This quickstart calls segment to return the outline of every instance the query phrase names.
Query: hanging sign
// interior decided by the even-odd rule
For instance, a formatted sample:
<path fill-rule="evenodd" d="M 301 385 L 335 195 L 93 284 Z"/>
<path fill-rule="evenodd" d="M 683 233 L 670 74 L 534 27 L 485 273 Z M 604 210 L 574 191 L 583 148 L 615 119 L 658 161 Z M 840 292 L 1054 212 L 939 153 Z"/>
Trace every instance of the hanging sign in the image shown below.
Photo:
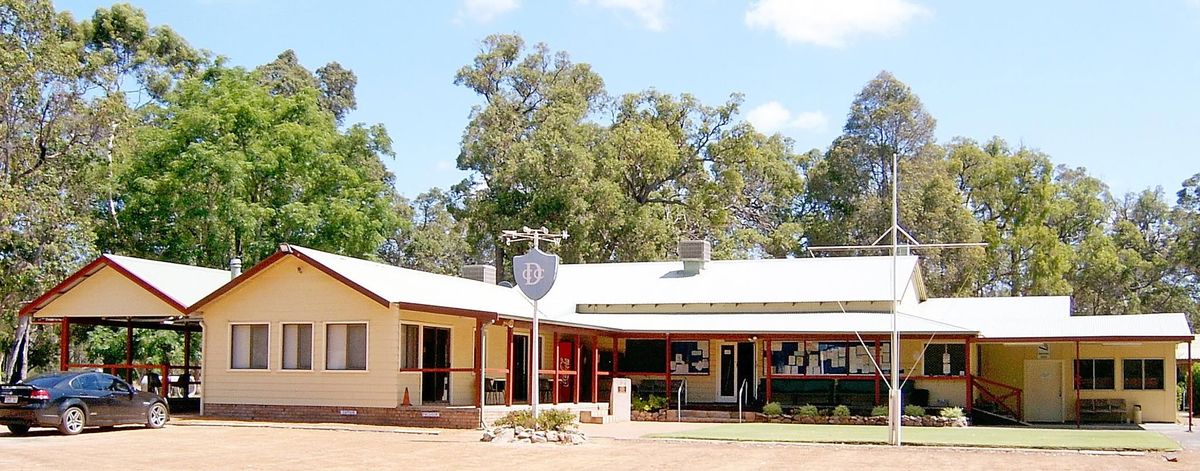
<path fill-rule="evenodd" d="M 526 254 L 514 257 L 513 263 L 514 279 L 521 290 L 530 300 L 539 300 L 547 294 L 555 282 L 559 260 L 558 255 L 548 254 L 537 248 L 533 248 Z"/>

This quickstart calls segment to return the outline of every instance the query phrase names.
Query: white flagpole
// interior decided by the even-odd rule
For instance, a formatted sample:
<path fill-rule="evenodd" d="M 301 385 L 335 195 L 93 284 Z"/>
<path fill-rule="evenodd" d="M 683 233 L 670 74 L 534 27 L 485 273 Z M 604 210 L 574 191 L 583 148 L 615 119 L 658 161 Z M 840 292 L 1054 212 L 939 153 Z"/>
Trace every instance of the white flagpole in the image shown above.
<path fill-rule="evenodd" d="M 891 234 L 891 255 L 892 259 L 891 282 L 892 295 L 891 308 L 892 326 L 890 356 L 891 361 L 890 370 L 891 381 L 889 395 L 889 417 L 890 445 L 901 446 L 901 432 L 902 402 L 899 378 L 900 350 L 900 338 L 897 323 L 897 289 L 896 284 L 898 267 L 897 248 L 898 216 L 898 162 L 897 155 L 893 153 L 892 163 L 893 179 L 891 217 L 892 221 Z"/>
<path fill-rule="evenodd" d="M 538 404 L 540 396 L 540 368 L 541 344 L 539 332 L 538 300 L 533 300 L 533 312 L 531 334 L 532 343 L 531 368 L 532 373 L 530 379 L 531 383 L 530 390 L 532 391 L 530 399 L 531 411 L 532 416 L 536 418 L 538 414 Z"/>

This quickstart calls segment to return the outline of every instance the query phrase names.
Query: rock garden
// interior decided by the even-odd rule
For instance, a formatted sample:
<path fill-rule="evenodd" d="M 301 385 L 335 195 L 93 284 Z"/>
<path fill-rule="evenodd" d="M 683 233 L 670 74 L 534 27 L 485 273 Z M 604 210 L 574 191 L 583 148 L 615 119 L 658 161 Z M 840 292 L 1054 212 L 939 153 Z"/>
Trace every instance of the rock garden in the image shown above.
<path fill-rule="evenodd" d="M 493 423 L 493 427 L 484 431 L 481 441 L 496 443 L 550 443 L 568 445 L 577 445 L 586 442 L 586 436 L 577 429 L 576 415 L 569 410 L 549 409 L 540 411 L 535 421 L 530 410 L 519 410 L 510 412 Z"/>

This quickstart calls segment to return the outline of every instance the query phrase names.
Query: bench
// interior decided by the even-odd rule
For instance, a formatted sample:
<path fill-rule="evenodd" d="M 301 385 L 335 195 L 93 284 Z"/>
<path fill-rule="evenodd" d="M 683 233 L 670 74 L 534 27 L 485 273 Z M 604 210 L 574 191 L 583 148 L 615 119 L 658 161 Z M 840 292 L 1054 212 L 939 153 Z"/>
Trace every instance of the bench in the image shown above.
<path fill-rule="evenodd" d="M 1081 420 L 1088 419 L 1093 419 L 1097 421 L 1120 422 L 1124 422 L 1127 416 L 1128 410 L 1124 399 L 1081 399 L 1079 405 L 1080 416 Z"/>

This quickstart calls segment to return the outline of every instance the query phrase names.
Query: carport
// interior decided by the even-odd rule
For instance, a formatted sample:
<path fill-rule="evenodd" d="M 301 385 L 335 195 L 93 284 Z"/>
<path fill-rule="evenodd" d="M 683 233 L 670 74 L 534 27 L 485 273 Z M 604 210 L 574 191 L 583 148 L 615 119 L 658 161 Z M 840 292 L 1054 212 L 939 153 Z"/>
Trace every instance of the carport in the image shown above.
<path fill-rule="evenodd" d="M 200 365 L 191 363 L 193 335 L 203 332 L 199 319 L 186 314 L 188 306 L 230 280 L 230 271 L 212 269 L 106 254 L 93 261 L 23 308 L 19 315 L 31 317 L 34 323 L 59 326 L 59 367 L 62 372 L 77 369 L 103 370 L 132 382 L 139 377 L 145 379 L 145 388 L 158 388 L 161 396 L 168 398 L 173 410 L 184 411 L 198 407 L 199 401 L 196 395 L 203 376 Z M 71 354 L 71 327 L 79 325 L 112 327 L 125 330 L 125 353 L 123 362 L 104 362 L 72 361 L 83 356 Z M 151 363 L 135 357 L 135 328 L 179 332 L 184 340 L 182 364 L 172 364 L 168 361 Z"/>

